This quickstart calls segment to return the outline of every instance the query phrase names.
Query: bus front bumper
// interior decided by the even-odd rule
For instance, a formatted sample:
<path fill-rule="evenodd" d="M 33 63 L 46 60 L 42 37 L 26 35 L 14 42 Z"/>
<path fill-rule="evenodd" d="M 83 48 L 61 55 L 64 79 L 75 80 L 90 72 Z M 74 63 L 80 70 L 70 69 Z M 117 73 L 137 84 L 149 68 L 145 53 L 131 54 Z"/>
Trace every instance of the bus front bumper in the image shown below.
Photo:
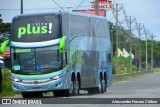
<path fill-rule="evenodd" d="M 35 80 L 31 81 L 27 82 L 29 81 L 22 81 L 18 82 L 12 81 L 12 87 L 14 92 L 26 92 L 41 91 L 47 91 L 58 90 L 69 89 L 70 85 L 68 80 L 66 80 L 62 77 L 63 78 L 60 78 L 56 80 L 53 80 L 49 79 L 45 81 L 47 82 Z"/>

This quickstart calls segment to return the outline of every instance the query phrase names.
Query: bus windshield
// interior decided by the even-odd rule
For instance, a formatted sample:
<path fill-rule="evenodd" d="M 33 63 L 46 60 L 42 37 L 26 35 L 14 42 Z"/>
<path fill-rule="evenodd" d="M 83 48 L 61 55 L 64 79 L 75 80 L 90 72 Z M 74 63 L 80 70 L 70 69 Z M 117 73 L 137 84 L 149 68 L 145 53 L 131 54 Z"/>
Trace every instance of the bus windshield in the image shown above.
<path fill-rule="evenodd" d="M 24 48 L 13 48 L 11 49 L 12 57 L 12 66 L 13 72 L 21 74 L 36 74 L 52 72 L 60 69 L 61 67 L 61 55 L 58 48 L 58 44 L 57 46 L 53 46 L 40 48 L 28 48 L 22 49 Z"/>

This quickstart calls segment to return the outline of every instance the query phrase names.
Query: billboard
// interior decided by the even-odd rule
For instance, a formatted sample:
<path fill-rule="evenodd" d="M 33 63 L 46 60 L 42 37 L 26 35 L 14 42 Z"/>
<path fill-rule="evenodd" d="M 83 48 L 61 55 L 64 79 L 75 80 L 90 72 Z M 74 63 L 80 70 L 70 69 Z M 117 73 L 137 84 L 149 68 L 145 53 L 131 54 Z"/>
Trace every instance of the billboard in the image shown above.
<path fill-rule="evenodd" d="M 112 1 L 110 0 L 98 0 L 98 7 L 99 9 L 103 9 L 112 8 Z M 96 0 L 93 0 L 91 3 L 91 8 L 95 9 L 96 7 Z"/>

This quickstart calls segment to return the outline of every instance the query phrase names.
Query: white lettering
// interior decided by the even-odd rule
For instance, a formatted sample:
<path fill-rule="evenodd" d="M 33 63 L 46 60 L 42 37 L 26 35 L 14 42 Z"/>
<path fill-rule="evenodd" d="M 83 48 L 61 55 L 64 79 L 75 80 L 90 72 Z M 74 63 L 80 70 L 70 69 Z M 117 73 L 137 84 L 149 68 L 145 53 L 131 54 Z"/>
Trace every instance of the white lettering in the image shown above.
<path fill-rule="evenodd" d="M 145 100 L 145 103 L 151 103 L 154 104 L 152 103 L 157 104 L 158 102 L 159 101 L 152 100 Z"/>
<path fill-rule="evenodd" d="M 132 103 L 141 104 L 146 103 L 144 101 L 140 101 L 132 100 Z"/>

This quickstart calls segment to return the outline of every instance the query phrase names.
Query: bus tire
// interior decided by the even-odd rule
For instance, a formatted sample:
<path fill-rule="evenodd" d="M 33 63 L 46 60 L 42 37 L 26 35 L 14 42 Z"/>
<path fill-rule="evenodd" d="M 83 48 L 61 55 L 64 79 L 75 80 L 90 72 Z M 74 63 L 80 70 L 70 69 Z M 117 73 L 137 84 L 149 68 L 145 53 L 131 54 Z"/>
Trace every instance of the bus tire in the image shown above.
<path fill-rule="evenodd" d="M 22 92 L 21 94 L 23 98 L 39 98 L 43 97 L 43 93 L 41 92 Z"/>
<path fill-rule="evenodd" d="M 105 88 L 104 92 L 108 91 L 107 90 L 107 80 L 105 80 Z"/>
<path fill-rule="evenodd" d="M 54 97 L 70 97 L 72 95 L 72 91 L 74 90 L 70 89 L 67 89 L 65 90 L 57 90 L 53 91 Z"/>
<path fill-rule="evenodd" d="M 79 82 L 77 81 L 73 81 L 73 88 L 72 95 L 75 96 L 79 94 Z"/>
<path fill-rule="evenodd" d="M 102 81 L 102 88 L 101 93 L 104 93 L 106 89 L 106 83 L 104 79 Z"/>
<path fill-rule="evenodd" d="M 102 82 L 104 81 L 100 78 L 102 77 L 99 77 L 99 82 L 97 90 L 97 93 L 103 93 L 104 92 L 104 88 L 102 87 L 104 87 Z"/>
<path fill-rule="evenodd" d="M 54 97 L 60 97 L 64 96 L 64 92 L 61 90 L 55 90 L 54 92 L 53 90 Z"/>
<path fill-rule="evenodd" d="M 21 94 L 23 98 L 31 98 L 31 94 L 30 96 L 29 93 L 25 92 L 22 92 Z"/>
<path fill-rule="evenodd" d="M 64 90 L 65 95 L 66 97 L 70 97 L 72 95 L 73 91 L 73 84 L 71 84 L 71 88 L 70 89 Z"/>

